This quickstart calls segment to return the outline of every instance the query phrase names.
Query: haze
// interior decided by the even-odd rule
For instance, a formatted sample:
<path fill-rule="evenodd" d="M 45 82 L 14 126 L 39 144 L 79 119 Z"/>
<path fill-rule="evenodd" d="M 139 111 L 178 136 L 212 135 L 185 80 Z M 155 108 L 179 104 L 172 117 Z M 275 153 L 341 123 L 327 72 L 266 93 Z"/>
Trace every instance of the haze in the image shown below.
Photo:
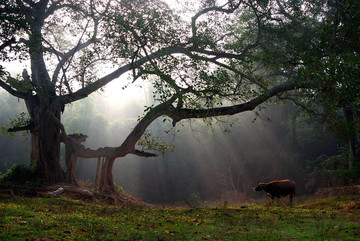
<path fill-rule="evenodd" d="M 161 119 L 152 124 L 149 129 L 153 136 L 157 136 L 167 143 L 175 146 L 175 151 L 166 153 L 153 158 L 138 157 L 131 155 L 116 160 L 113 172 L 115 183 L 134 196 L 151 203 L 168 203 L 183 202 L 194 196 L 204 200 L 231 200 L 243 201 L 252 198 L 263 198 L 262 194 L 256 193 L 252 190 L 259 181 L 264 181 L 283 178 L 291 178 L 297 181 L 299 194 L 312 191 L 305 187 L 306 181 L 306 160 L 315 158 L 323 153 L 331 155 L 336 153 L 336 143 L 332 137 L 322 140 L 313 139 L 308 142 L 301 140 L 306 137 L 298 132 L 298 137 L 302 144 L 296 147 L 292 145 L 289 127 L 286 123 L 289 119 L 292 107 L 268 106 L 268 110 L 260 111 L 262 117 L 253 122 L 256 115 L 252 112 L 240 114 L 232 118 L 227 117 L 204 121 L 182 121 L 173 128 L 170 122 Z M 151 103 L 151 90 L 145 86 L 141 87 L 134 85 L 124 89 L 114 84 L 106 88 L 104 92 L 97 93 L 86 99 L 77 102 L 67 107 L 62 119 L 68 133 L 79 132 L 89 136 L 84 145 L 88 147 L 95 148 L 120 145 L 124 139 L 135 125 L 139 116 L 143 115 L 144 106 Z M 96 170 L 97 159 L 79 159 L 76 176 L 82 181 L 90 185 L 94 182 Z M 17 149 L 27 149 L 28 143 L 23 141 L 23 136 L 12 139 L 1 137 L 1 142 L 7 142 Z M 18 101 L 1 90 L 2 99 L 12 102 Z M 14 162 L 28 163 L 29 152 L 22 156 L 25 159 Z M 7 171 L 3 164 L 1 172 Z M 298 153 L 306 149 L 308 153 Z M 8 151 L 9 157 L 14 152 Z M 269 117 L 272 121 L 264 120 Z M 21 154 L 16 157 L 21 158 Z"/>

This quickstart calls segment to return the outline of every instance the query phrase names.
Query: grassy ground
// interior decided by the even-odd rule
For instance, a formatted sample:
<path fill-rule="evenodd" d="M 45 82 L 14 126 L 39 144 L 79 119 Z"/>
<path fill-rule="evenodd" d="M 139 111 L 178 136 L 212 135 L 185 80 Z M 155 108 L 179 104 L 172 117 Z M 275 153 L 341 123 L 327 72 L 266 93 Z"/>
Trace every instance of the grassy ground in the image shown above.
<path fill-rule="evenodd" d="M 15 198 L 2 194 L 0 198 L 0 240 L 360 240 L 360 196 L 346 196 L 312 200 L 290 207 L 282 203 L 273 204 L 265 203 L 245 203 L 238 207 L 219 208 L 209 207 L 196 209 L 184 208 L 157 208 L 117 207 L 60 198 L 55 199 L 45 198 L 28 198 L 17 196 Z"/>

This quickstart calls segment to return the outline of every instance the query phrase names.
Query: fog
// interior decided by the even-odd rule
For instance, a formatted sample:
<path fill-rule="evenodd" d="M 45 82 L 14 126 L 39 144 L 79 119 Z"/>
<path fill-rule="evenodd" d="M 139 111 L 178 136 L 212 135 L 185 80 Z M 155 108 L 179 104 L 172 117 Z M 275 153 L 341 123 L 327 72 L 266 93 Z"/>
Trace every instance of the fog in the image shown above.
<path fill-rule="evenodd" d="M 289 178 L 294 179 L 297 183 L 299 195 L 307 192 L 306 184 L 307 180 L 306 161 L 314 159 L 322 154 L 332 155 L 336 153 L 336 141 L 330 136 L 322 140 L 298 131 L 295 142 L 288 123 L 292 112 L 291 106 L 281 105 L 267 105 L 263 111 L 256 110 L 259 116 L 252 112 L 242 113 L 232 117 L 214 118 L 210 120 L 185 120 L 178 123 L 174 129 L 169 121 L 160 118 L 149 127 L 151 133 L 167 143 L 176 146 L 174 151 L 161 154 L 157 157 L 148 158 L 131 155 L 116 159 L 113 171 L 114 180 L 116 184 L 132 195 L 150 203 L 166 203 L 183 202 L 195 195 L 201 199 L 211 201 L 226 200 L 242 201 L 255 198 L 262 198 L 262 194 L 254 192 L 253 189 L 259 181 Z M 84 145 L 88 147 L 95 148 L 120 145 L 136 124 L 138 117 L 144 114 L 144 106 L 149 106 L 151 91 L 144 87 L 133 87 L 123 90 L 113 85 L 110 92 L 98 93 L 82 101 L 68 106 L 63 116 L 63 122 L 68 133 L 79 132 L 89 136 Z M 84 182 L 93 183 L 95 178 L 97 159 L 79 159 L 77 166 L 77 177 Z"/>
<path fill-rule="evenodd" d="M 175 146 L 175 151 L 148 158 L 131 155 L 116 159 L 113 170 L 114 182 L 126 192 L 147 202 L 154 203 L 181 203 L 195 196 L 203 200 L 212 201 L 230 200 L 241 201 L 257 198 L 262 198 L 263 194 L 254 192 L 253 189 L 259 181 L 290 178 L 296 181 L 298 195 L 304 194 L 310 191 L 306 188 L 307 178 L 306 161 L 315 159 L 322 154 L 332 155 L 337 153 L 336 142 L 329 134 L 319 140 L 309 126 L 297 126 L 297 134 L 294 138 L 293 129 L 289 123 L 295 106 L 282 104 L 280 105 L 265 105 L 266 109 L 243 113 L 230 117 L 214 118 L 210 120 L 183 120 L 173 128 L 170 121 L 159 118 L 149 128 L 152 135 L 160 137 L 162 141 Z M 124 90 L 115 84 L 106 88 L 104 92 L 94 94 L 85 99 L 67 106 L 61 119 L 68 133 L 80 132 L 87 135 L 88 139 L 83 144 L 87 147 L 96 148 L 107 146 L 119 146 L 135 126 L 139 117 L 144 115 L 144 108 L 152 103 L 151 92 L 147 87 L 134 86 Z M 29 138 L 16 136 L 15 138 L 1 137 L 1 154 L 0 172 L 4 172 L 14 163 L 28 163 L 30 147 Z M 22 102 L 2 91 L 1 96 L 1 124 L 7 124 L 9 118 L 14 118 L 15 114 L 26 110 Z M 95 178 L 97 159 L 78 159 L 76 175 L 83 183 L 92 185 Z"/>

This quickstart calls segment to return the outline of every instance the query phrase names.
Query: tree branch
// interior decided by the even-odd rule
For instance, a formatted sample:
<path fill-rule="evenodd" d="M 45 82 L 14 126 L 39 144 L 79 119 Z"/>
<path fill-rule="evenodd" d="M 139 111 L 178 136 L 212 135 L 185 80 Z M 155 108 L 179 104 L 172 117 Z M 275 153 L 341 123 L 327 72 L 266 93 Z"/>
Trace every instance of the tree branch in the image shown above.
<path fill-rule="evenodd" d="M 52 79 L 52 83 L 55 83 L 58 78 L 58 77 L 60 70 L 62 70 L 64 65 L 69 59 L 73 57 L 75 53 L 81 50 L 98 41 L 100 40 L 96 39 L 96 36 L 94 36 L 90 39 L 82 43 L 80 43 L 81 39 L 83 36 L 85 32 L 85 29 L 77 45 L 66 53 L 61 56 L 62 57 L 55 69 Z"/>
<path fill-rule="evenodd" d="M 289 96 L 287 96 L 279 98 L 282 100 L 289 100 L 293 102 L 296 106 L 298 106 L 304 110 L 309 114 L 309 116 L 313 115 L 314 116 L 318 116 L 322 117 L 324 116 L 320 113 L 319 113 L 312 109 L 308 108 L 305 104 L 301 103 L 294 98 L 293 98 Z"/>
<path fill-rule="evenodd" d="M 155 120 L 162 115 L 166 115 L 173 119 L 173 126 L 179 121 L 183 119 L 196 118 L 204 118 L 225 115 L 233 115 L 242 112 L 252 110 L 272 97 L 286 91 L 308 87 L 308 83 L 301 83 L 289 82 L 287 83 L 279 84 L 256 98 L 242 104 L 231 106 L 200 110 L 176 108 L 172 105 L 176 98 L 174 97 L 165 102 L 158 105 L 150 110 L 138 123 L 128 136 L 121 146 L 117 147 L 106 147 L 95 150 L 87 148 L 70 138 L 67 139 L 70 145 L 76 148 L 77 157 L 88 158 L 93 158 L 103 156 L 114 158 L 122 157 L 128 154 L 132 154 L 145 157 L 153 157 L 157 154 L 141 151 L 135 149 L 135 145 L 144 133 L 148 126 Z"/>
<path fill-rule="evenodd" d="M 12 39 L 6 41 L 1 45 L 0 46 L 0 51 L 1 51 L 7 47 L 14 43 L 16 43 L 16 41 L 15 37 L 10 38 Z"/>
<path fill-rule="evenodd" d="M 272 97 L 286 91 L 302 88 L 308 87 L 309 85 L 305 83 L 285 82 L 287 83 L 280 84 L 267 91 L 263 94 L 247 102 L 240 104 L 231 106 L 214 108 L 208 109 L 202 109 L 198 110 L 194 109 L 182 109 L 176 108 L 170 105 L 170 110 L 166 113 L 169 117 L 173 119 L 173 125 L 175 126 L 177 122 L 183 119 L 198 118 L 206 118 L 210 117 L 228 115 L 232 115 L 243 112 L 248 111 L 254 110 L 257 106 L 263 103 Z"/>
<path fill-rule="evenodd" d="M 236 4 L 234 5 L 232 2 L 234 1 L 228 1 L 226 4 L 220 7 L 218 6 L 214 6 L 206 8 L 200 11 L 194 15 L 191 19 L 192 36 L 192 40 L 195 46 L 196 46 L 196 39 L 197 35 L 196 30 L 197 32 L 196 23 L 197 19 L 203 15 L 208 13 L 209 12 L 216 11 L 226 13 L 233 13 L 240 5 L 242 1 L 240 1 Z M 227 5 L 229 5 L 229 8 L 227 9 L 223 7 Z"/>
<path fill-rule="evenodd" d="M 73 4 L 59 4 L 65 0 L 61 0 L 59 1 L 54 1 L 50 6 L 45 13 L 45 18 L 46 18 L 51 15 L 56 11 L 63 8 L 69 8 L 74 10 L 75 9 L 74 6 Z M 76 9 L 78 11 L 80 11 L 80 9 Z"/>
<path fill-rule="evenodd" d="M 0 87 L 1 87 L 5 90 L 10 94 L 14 96 L 22 99 L 26 99 L 29 100 L 29 94 L 27 93 L 14 90 L 12 87 L 1 80 L 0 81 Z"/>
<path fill-rule="evenodd" d="M 25 126 L 17 127 L 10 128 L 6 131 L 9 132 L 14 132 L 25 131 L 29 131 L 33 130 L 34 126 L 35 127 L 34 123 L 31 123 Z"/>
<path fill-rule="evenodd" d="M 127 64 L 119 68 L 111 73 L 107 75 L 79 90 L 73 93 L 65 95 L 60 97 L 62 99 L 62 103 L 65 104 L 73 102 L 82 99 L 86 97 L 90 94 L 100 89 L 113 80 L 119 77 L 126 72 L 133 68 L 137 68 L 151 59 L 151 60 L 167 55 L 179 53 L 184 53 L 186 49 L 179 46 L 170 46 L 159 50 L 153 53 L 139 59 L 133 63 Z"/>
<path fill-rule="evenodd" d="M 133 151 L 135 145 L 139 140 L 147 128 L 154 120 L 163 115 L 167 113 L 168 108 L 172 107 L 172 103 L 176 100 L 175 96 L 167 101 L 158 105 L 150 110 L 138 123 L 122 144 L 118 149 L 123 152 L 125 150 L 129 151 Z"/>
<path fill-rule="evenodd" d="M 157 154 L 146 152 L 134 149 L 128 153 L 131 154 L 132 154 L 143 157 L 153 157 L 158 156 Z"/>

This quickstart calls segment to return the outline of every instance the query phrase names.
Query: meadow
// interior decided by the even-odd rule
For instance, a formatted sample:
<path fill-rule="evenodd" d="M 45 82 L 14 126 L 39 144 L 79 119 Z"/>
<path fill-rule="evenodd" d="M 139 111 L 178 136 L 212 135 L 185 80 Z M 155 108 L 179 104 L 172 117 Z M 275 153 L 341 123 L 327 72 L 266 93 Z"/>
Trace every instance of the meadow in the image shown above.
<path fill-rule="evenodd" d="M 243 203 L 233 206 L 210 205 L 199 208 L 177 207 L 149 207 L 104 205 L 95 201 L 89 202 L 64 198 L 35 198 L 18 196 L 12 197 L 1 193 L 0 198 L 0 240 L 360 240 L 360 195 L 318 198 L 302 202 L 296 201 L 294 205 L 290 206 L 283 202 L 256 202 Z"/>

